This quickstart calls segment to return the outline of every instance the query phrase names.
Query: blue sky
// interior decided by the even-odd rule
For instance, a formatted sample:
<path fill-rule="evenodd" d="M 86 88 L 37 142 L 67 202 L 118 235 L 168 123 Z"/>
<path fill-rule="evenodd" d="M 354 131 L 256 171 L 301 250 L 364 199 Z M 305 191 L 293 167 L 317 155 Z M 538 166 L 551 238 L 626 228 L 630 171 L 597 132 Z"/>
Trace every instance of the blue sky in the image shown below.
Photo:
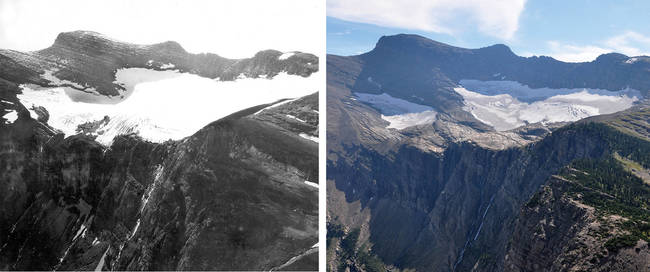
<path fill-rule="evenodd" d="M 353 55 L 371 50 L 380 36 L 401 33 L 413 33 L 456 46 L 471 48 L 477 48 L 499 43 L 508 44 L 516 54 L 525 56 L 538 55 L 548 55 L 564 61 L 590 61 L 602 53 L 618 52 L 631 56 L 650 54 L 650 1 L 640 1 L 622 0 L 617 1 L 575 0 L 568 1 L 550 0 L 386 0 L 366 1 L 362 0 L 327 0 L 327 52 L 332 54 Z"/>

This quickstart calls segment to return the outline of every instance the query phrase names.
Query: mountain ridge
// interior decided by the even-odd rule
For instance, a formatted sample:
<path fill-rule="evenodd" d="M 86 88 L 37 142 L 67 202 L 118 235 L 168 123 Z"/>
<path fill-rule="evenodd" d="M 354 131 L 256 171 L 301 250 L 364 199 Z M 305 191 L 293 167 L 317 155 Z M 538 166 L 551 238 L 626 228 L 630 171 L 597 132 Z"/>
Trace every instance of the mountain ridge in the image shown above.
<path fill-rule="evenodd" d="M 318 70 L 318 58 L 313 54 L 297 52 L 286 59 L 280 59 L 281 52 L 274 50 L 262 50 L 250 58 L 238 59 L 228 59 L 212 53 L 187 53 L 178 42 L 170 41 L 149 45 L 139 45 L 116 40 L 99 33 L 90 31 L 73 31 L 59 34 L 52 46 L 38 51 L 26 52 L 0 49 L 0 59 L 2 66 L 10 67 L 2 72 L 8 75 L 22 70 L 21 74 L 32 74 L 28 77 L 23 77 L 19 84 L 33 83 L 38 85 L 59 86 L 59 82 L 42 78 L 47 73 L 59 80 L 71 82 L 79 89 L 90 89 L 100 94 L 110 96 L 119 96 L 125 88 L 114 83 L 116 70 L 124 68 L 145 68 L 159 70 L 176 70 L 223 81 L 232 81 L 241 76 L 256 78 L 263 76 L 271 78 L 282 72 L 292 75 L 307 77 Z M 92 62 L 86 59 L 93 58 Z"/>

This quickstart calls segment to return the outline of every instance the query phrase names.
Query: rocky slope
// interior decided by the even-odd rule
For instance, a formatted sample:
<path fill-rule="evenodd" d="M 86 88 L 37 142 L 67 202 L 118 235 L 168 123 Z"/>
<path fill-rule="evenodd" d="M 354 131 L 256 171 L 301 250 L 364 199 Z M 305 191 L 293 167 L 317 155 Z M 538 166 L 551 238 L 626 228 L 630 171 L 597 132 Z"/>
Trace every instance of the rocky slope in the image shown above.
<path fill-rule="evenodd" d="M 4 269 L 17 270 L 69 270 L 101 268 L 119 270 L 141 270 L 268 269 L 282 265 L 291 258 L 309 250 L 317 241 L 317 189 L 304 181 L 318 182 L 317 144 L 270 122 L 261 122 L 251 115 L 264 105 L 218 121 L 183 141 L 160 144 L 147 143 L 134 136 L 120 136 L 109 149 L 84 136 L 73 136 L 64 139 L 36 120 L 21 118 L 9 126 L 3 125 L 3 193 L 2 248 L 0 252 Z"/>
<path fill-rule="evenodd" d="M 317 118 L 318 100 L 315 94 L 284 103 L 275 103 L 256 106 L 215 121 L 191 136 L 178 141 L 151 143 L 133 134 L 117 136 L 110 146 L 103 146 L 84 134 L 66 137 L 49 126 L 45 114 L 36 119 L 30 117 L 29 110 L 16 98 L 24 82 L 51 84 L 40 80 L 54 58 L 60 57 L 69 60 L 56 75 L 76 86 L 87 86 L 107 95 L 116 90 L 110 83 L 112 69 L 125 66 L 124 60 L 133 61 L 135 49 L 179 60 L 175 65 L 191 70 L 205 64 L 206 69 L 225 71 L 237 63 L 250 62 L 239 68 L 271 75 L 273 70 L 251 60 L 226 61 L 223 67 L 205 60 L 217 55 L 188 55 L 173 43 L 149 46 L 124 45 L 123 51 L 107 41 L 92 42 L 103 37 L 95 33 L 76 32 L 61 34 L 54 47 L 41 51 L 24 54 L 6 51 L 17 68 L 0 71 L 0 174 L 0 270 L 265 270 L 276 269 L 315 270 L 317 265 L 318 217 L 318 169 Z M 288 58 L 286 64 L 299 63 L 302 56 L 298 54 Z M 301 119 L 288 118 L 288 113 Z M 96 70 L 84 70 L 92 65 Z"/>
<path fill-rule="evenodd" d="M 452 47 L 411 35 L 383 37 L 374 50 L 365 54 L 350 57 L 328 56 L 327 134 L 328 222 L 328 266 L 329 270 L 350 271 L 414 270 L 421 271 L 502 271 L 510 267 L 508 251 L 517 246 L 509 243 L 516 228 L 523 228 L 521 209 L 550 178 L 576 160 L 605 158 L 617 154 L 628 159 L 635 147 L 645 144 L 647 101 L 622 113 L 585 119 L 575 124 L 530 124 L 510 131 L 494 131 L 463 109 L 463 99 L 451 91 L 461 78 L 481 78 L 499 72 L 512 71 L 508 76 L 531 85 L 572 87 L 581 78 L 598 78 L 598 74 L 590 69 L 609 57 L 605 56 L 591 63 L 566 64 L 547 58 L 523 58 L 515 56 L 502 45 L 473 50 Z M 362 91 L 368 93 L 387 93 L 405 100 L 435 107 L 439 112 L 435 121 L 403 129 L 390 129 L 381 112 L 373 106 L 358 100 L 354 93 Z M 541 62 L 576 71 L 581 71 L 561 80 Z M 562 236 L 578 219 L 564 220 L 557 218 L 557 237 Z M 618 72 L 614 66 L 605 65 L 610 76 L 622 81 L 631 80 L 628 73 Z M 530 260 L 526 265 L 547 267 L 543 261 Z M 608 88 L 606 83 L 593 81 L 593 88 Z M 525 74 L 533 71 L 539 75 L 528 80 Z M 545 241 L 544 247 L 551 247 L 555 244 Z M 561 245 L 561 239 L 552 241 Z M 632 143 L 624 147 L 619 143 Z"/>
<path fill-rule="evenodd" d="M 622 226 L 631 220 L 616 213 L 608 213 L 598 207 L 587 205 L 580 195 L 570 194 L 575 185 L 574 181 L 558 176 L 553 176 L 549 182 L 523 207 L 516 224 L 505 261 L 505 271 L 648 271 L 650 267 L 650 249 L 647 241 L 640 239 L 632 239 L 626 246 L 619 246 L 614 243 L 615 239 L 627 233 Z"/>

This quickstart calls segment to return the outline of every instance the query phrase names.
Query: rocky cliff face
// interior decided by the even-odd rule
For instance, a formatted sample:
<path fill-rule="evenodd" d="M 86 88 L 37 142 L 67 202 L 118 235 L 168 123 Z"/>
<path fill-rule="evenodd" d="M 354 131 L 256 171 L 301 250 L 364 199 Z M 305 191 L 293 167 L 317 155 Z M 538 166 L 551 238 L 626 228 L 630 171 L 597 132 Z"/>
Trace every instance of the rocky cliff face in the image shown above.
<path fill-rule="evenodd" d="M 43 77 L 38 71 L 47 70 L 53 59 L 62 57 L 60 76 L 73 83 L 62 83 L 104 90 L 108 96 L 114 86 L 104 85 L 117 67 L 129 67 L 129 61 L 144 61 L 154 56 L 166 57 L 185 69 L 198 69 L 201 64 L 214 70 L 227 69 L 204 59 L 223 60 L 215 55 L 190 55 L 173 42 L 148 47 L 118 43 L 94 33 L 76 32 L 61 34 L 52 48 L 33 53 L 6 52 L 17 68 L 0 71 L 0 180 L 0 270 L 260 270 L 316 270 L 318 250 L 318 152 L 318 95 L 314 94 L 294 100 L 256 106 L 215 121 L 191 136 L 178 141 L 151 143 L 133 134 L 117 136 L 110 146 L 104 146 L 82 134 L 67 137 L 48 126 L 45 114 L 34 119 L 15 96 L 22 91 L 20 85 Z M 260 63 L 240 66 L 248 72 L 271 74 L 272 70 Z M 286 65 L 298 65 L 303 58 L 311 60 L 312 55 L 299 55 L 287 58 Z M 281 68 L 284 72 L 309 75 L 308 69 Z M 229 66 L 243 61 L 224 60 Z M 270 51 L 266 55 L 281 55 Z M 140 55 L 144 51 L 155 55 Z M 154 59 L 163 63 L 168 59 Z"/>
<path fill-rule="evenodd" d="M 415 148 L 403 148 L 385 155 L 362 147 L 351 147 L 346 152 L 347 156 L 337 153 L 338 161 L 328 163 L 328 179 L 334 180 L 337 189 L 345 192 L 347 202 L 358 201 L 371 212 L 369 240 L 373 245 L 373 249 L 385 262 L 404 268 L 415 268 L 419 270 L 461 270 L 470 269 L 484 253 L 497 260 L 503 256 L 513 222 L 519 208 L 551 174 L 574 159 L 584 157 L 599 157 L 606 151 L 607 145 L 602 139 L 581 128 L 559 130 L 540 142 L 524 148 L 513 148 L 501 151 L 493 151 L 466 143 L 451 145 L 441 154 L 423 152 Z"/>
<path fill-rule="evenodd" d="M 2 129 L 3 165 L 3 217 L 0 236 L 3 246 L 0 252 L 4 269 L 19 270 L 69 270 L 102 268 L 123 270 L 230 269 L 245 267 L 249 269 L 268 269 L 281 266 L 290 259 L 312 249 L 317 240 L 317 189 L 304 182 L 309 181 L 317 183 L 317 144 L 272 123 L 258 121 L 250 115 L 267 105 L 263 105 L 216 122 L 183 141 L 160 144 L 147 143 L 134 136 L 120 136 L 108 149 L 83 136 L 62 137 L 35 120 L 22 118 Z"/>
<path fill-rule="evenodd" d="M 622 234 L 620 225 L 630 219 L 619 215 L 603 214 L 601 210 L 585 204 L 579 198 L 570 194 L 571 181 L 559 176 L 554 176 L 549 181 L 522 209 L 516 224 L 505 260 L 505 271 L 648 271 L 650 267 L 650 250 L 646 241 L 642 240 L 636 240 L 629 246 L 618 249 L 613 249 L 606 246 L 608 240 L 613 236 Z"/>

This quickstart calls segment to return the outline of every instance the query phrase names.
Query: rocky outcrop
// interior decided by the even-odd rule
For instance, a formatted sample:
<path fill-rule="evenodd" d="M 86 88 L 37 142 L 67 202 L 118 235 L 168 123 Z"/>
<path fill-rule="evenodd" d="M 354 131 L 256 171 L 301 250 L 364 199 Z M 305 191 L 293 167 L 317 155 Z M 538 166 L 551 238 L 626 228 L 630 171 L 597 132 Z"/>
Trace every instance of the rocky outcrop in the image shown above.
<path fill-rule="evenodd" d="M 522 209 L 516 224 L 505 260 L 504 271 L 650 271 L 650 249 L 647 242 L 642 240 L 635 241 L 633 246 L 614 250 L 606 248 L 607 241 L 624 232 L 619 226 L 629 219 L 616 215 L 603 215 L 601 211 L 594 207 L 586 205 L 580 200 L 570 194 L 571 181 L 555 175 L 531 199 Z"/>

